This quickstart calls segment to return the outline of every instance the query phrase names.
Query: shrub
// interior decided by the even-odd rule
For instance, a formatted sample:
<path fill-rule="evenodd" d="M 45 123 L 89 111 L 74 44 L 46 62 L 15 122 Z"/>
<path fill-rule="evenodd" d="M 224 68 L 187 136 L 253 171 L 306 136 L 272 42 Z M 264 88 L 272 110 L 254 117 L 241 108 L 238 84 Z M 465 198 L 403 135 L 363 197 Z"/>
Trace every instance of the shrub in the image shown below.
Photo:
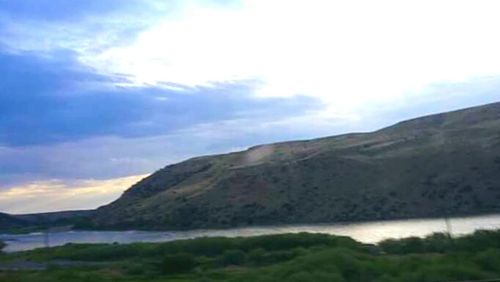
<path fill-rule="evenodd" d="M 265 263 L 266 252 L 264 249 L 260 248 L 259 248 L 251 251 L 250 252 L 248 255 L 248 260 L 252 263 L 256 265 L 260 265 Z"/>
<path fill-rule="evenodd" d="M 252 249 L 261 248 L 270 251 L 286 250 L 300 247 L 307 248 L 320 245 L 327 246 L 335 246 L 344 245 L 350 247 L 356 247 L 360 244 L 349 238 L 334 237 L 324 234 L 317 234 L 300 233 L 296 234 L 285 234 L 261 236 L 246 238 L 242 241 L 239 248 L 247 251 Z"/>
<path fill-rule="evenodd" d="M 289 250 L 291 251 L 283 251 L 271 252 L 266 258 L 266 263 L 276 263 L 290 260 L 294 258 L 298 255 L 298 252 L 293 250 Z"/>
<path fill-rule="evenodd" d="M 497 272 L 500 271 L 500 252 L 496 249 L 490 249 L 485 251 L 484 251 L 477 254 L 473 257 L 473 262 L 479 266 L 482 270 Z"/>
<path fill-rule="evenodd" d="M 73 248 L 68 248 L 68 250 L 74 249 L 73 251 L 69 251 L 61 254 L 61 258 L 67 258 L 76 260 L 93 261 L 98 261 L 115 260 L 127 258 L 137 256 L 139 253 L 139 249 L 135 244 L 118 245 L 106 244 L 97 245 L 88 247 L 82 246 L 82 249 L 77 249 L 80 247 L 77 245 L 70 246 Z M 64 251 L 64 248 L 58 248 L 62 251 Z"/>
<path fill-rule="evenodd" d="M 258 248 L 253 250 L 248 253 L 247 259 L 251 264 L 256 265 L 264 265 L 273 264 L 277 263 L 291 260 L 299 255 L 305 251 L 300 248 L 292 249 L 294 250 L 272 251 L 266 251 L 262 248 Z"/>
<path fill-rule="evenodd" d="M 472 234 L 462 237 L 457 238 L 455 241 L 455 248 L 464 251 L 472 251 L 476 252 L 486 250 L 492 248 L 500 248 L 500 231 L 495 231 L 479 230 Z"/>
<path fill-rule="evenodd" d="M 0 253 L 2 253 L 3 248 L 7 245 L 2 241 L 0 241 Z"/>
<path fill-rule="evenodd" d="M 131 266 L 127 266 L 125 270 L 128 275 L 143 275 L 145 273 L 145 269 L 143 265 L 129 265 Z"/>
<path fill-rule="evenodd" d="M 244 252 L 240 250 L 229 250 L 224 252 L 221 258 L 221 262 L 223 266 L 232 265 L 242 265 L 245 261 L 246 257 Z"/>
<path fill-rule="evenodd" d="M 287 281 L 293 282 L 297 281 L 298 282 L 309 282 L 307 281 L 316 282 L 323 281 L 334 282 L 338 282 L 345 281 L 339 274 L 335 273 L 328 273 L 316 272 L 310 273 L 312 272 L 299 271 L 301 272 L 294 273 L 290 275 L 287 279 Z"/>
<path fill-rule="evenodd" d="M 180 253 L 178 254 L 165 256 L 162 262 L 161 267 L 161 272 L 168 274 L 180 273 L 184 273 L 188 272 L 192 270 L 197 266 L 197 262 L 194 256 L 190 254 L 186 253 Z"/>
<path fill-rule="evenodd" d="M 408 237 L 410 238 L 398 239 L 400 240 L 390 239 L 386 240 L 379 243 L 379 245 L 385 252 L 393 254 L 400 254 L 417 253 L 421 253 L 425 251 L 423 240 L 417 237 Z"/>

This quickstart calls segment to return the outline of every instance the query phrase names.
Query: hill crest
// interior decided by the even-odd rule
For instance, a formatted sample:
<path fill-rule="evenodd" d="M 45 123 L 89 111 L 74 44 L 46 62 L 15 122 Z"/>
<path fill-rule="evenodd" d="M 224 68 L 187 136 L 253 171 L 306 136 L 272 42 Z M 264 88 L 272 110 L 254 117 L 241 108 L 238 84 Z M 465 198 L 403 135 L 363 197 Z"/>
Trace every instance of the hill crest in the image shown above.
<path fill-rule="evenodd" d="M 255 146 L 240 152 L 193 158 L 180 163 L 167 166 L 132 186 L 118 200 L 97 210 L 93 220 L 97 228 L 137 228 L 158 229 L 223 227 L 262 224 L 284 224 L 456 215 L 499 211 L 497 202 L 500 198 L 500 102 L 488 105 L 412 119 L 370 133 L 354 133 L 303 141 L 293 141 Z"/>

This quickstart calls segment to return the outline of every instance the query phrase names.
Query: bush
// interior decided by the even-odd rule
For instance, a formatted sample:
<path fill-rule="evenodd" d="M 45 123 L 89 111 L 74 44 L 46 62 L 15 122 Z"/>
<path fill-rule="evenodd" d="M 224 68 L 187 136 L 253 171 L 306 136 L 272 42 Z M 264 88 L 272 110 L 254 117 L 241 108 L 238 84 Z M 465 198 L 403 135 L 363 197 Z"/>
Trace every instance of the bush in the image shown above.
<path fill-rule="evenodd" d="M 240 240 L 238 239 L 231 240 L 227 238 L 222 238 L 218 237 L 210 238 L 206 238 L 190 239 L 164 243 L 160 244 L 160 246 L 155 249 L 161 253 L 165 254 L 184 253 L 190 253 L 194 255 L 201 256 L 206 256 L 210 257 L 220 255 L 226 250 L 235 248 L 235 244 Z"/>
<path fill-rule="evenodd" d="M 0 253 L 2 253 L 3 248 L 7 245 L 2 241 L 0 241 Z"/>
<path fill-rule="evenodd" d="M 462 251 L 471 251 L 476 252 L 490 249 L 491 248 L 500 248 L 500 231 L 495 231 L 479 230 L 472 234 L 462 237 L 457 238 L 455 241 L 455 248 Z"/>
<path fill-rule="evenodd" d="M 360 246 L 360 244 L 349 238 L 345 237 L 335 237 L 324 234 L 319 234 L 299 233 L 297 234 L 289 234 L 271 235 L 251 237 L 241 240 L 238 248 L 248 251 L 254 249 L 261 248 L 267 251 L 272 251 L 287 250 L 300 247 L 307 248 L 315 246 L 344 246 L 350 248 L 356 248 Z"/>
<path fill-rule="evenodd" d="M 398 239 L 400 240 L 390 239 L 386 240 L 379 243 L 380 248 L 387 253 L 394 254 L 424 253 L 425 251 L 425 246 L 423 240 L 417 237 L 408 237 L 410 238 Z"/>
<path fill-rule="evenodd" d="M 128 275 L 143 275 L 145 273 L 145 269 L 143 265 L 129 265 L 131 266 L 127 266 L 125 270 Z"/>
<path fill-rule="evenodd" d="M 223 266 L 232 265 L 241 265 L 245 263 L 246 257 L 244 252 L 240 250 L 229 250 L 224 252 L 221 258 L 221 262 Z"/>
<path fill-rule="evenodd" d="M 300 272 L 294 273 L 290 275 L 287 279 L 287 281 L 293 282 L 297 281 L 298 282 L 309 282 L 307 281 L 316 282 L 325 281 L 334 282 L 338 282 L 345 281 L 339 274 L 335 273 L 323 273 L 319 272 L 313 273 L 301 271 Z"/>
<path fill-rule="evenodd" d="M 483 270 L 495 272 L 500 272 L 500 252 L 496 249 L 490 249 L 485 251 L 484 251 L 477 254 L 473 257 L 473 262 L 477 265 Z"/>
<path fill-rule="evenodd" d="M 162 262 L 161 269 L 162 272 L 167 274 L 182 273 L 190 272 L 192 270 L 197 266 L 197 262 L 194 256 L 190 254 L 186 253 L 180 253 L 178 254 L 165 256 Z"/>
<path fill-rule="evenodd" d="M 266 254 L 267 254 L 265 250 L 261 248 L 260 248 L 250 251 L 250 253 L 248 255 L 248 260 L 252 263 L 256 265 L 260 265 L 265 263 Z"/>
<path fill-rule="evenodd" d="M 259 266 L 273 264 L 288 261 L 304 253 L 304 249 L 298 248 L 292 250 L 274 251 L 266 251 L 262 248 L 258 248 L 250 251 L 247 256 L 247 259 L 251 264 Z"/>

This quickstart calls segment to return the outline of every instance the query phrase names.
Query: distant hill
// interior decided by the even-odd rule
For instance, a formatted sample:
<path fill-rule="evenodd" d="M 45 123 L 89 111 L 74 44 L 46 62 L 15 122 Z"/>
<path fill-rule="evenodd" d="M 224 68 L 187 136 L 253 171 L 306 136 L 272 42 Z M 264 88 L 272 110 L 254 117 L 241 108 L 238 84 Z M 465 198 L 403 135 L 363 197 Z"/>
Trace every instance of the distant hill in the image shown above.
<path fill-rule="evenodd" d="M 63 223 L 67 223 L 73 221 L 78 218 L 86 218 L 91 217 L 95 210 L 73 210 L 71 211 L 48 212 L 46 213 L 24 214 L 18 215 L 13 215 L 11 216 L 28 223 L 45 224 Z"/>
<path fill-rule="evenodd" d="M 253 225 L 328 222 L 473 214 L 500 211 L 500 103 L 413 119 L 370 133 L 356 133 L 305 141 L 287 142 L 253 147 L 243 152 L 194 158 L 177 164 L 167 166 L 132 186 L 117 201 L 99 208 L 93 218 L 94 226 L 102 228 L 144 228 L 153 229 L 176 228 L 207 228 Z"/>
<path fill-rule="evenodd" d="M 0 232 L 31 232 L 49 229 L 58 230 L 66 230 L 74 227 L 81 228 L 89 228 L 89 220 L 96 210 L 77 210 L 75 211 L 66 211 L 31 214 L 20 214 L 22 215 L 12 214 L 0 213 Z"/>
<path fill-rule="evenodd" d="M 27 224 L 27 223 L 22 220 L 10 215 L 4 213 L 0 213 L 0 230 L 2 230 L 19 227 L 24 226 Z"/>

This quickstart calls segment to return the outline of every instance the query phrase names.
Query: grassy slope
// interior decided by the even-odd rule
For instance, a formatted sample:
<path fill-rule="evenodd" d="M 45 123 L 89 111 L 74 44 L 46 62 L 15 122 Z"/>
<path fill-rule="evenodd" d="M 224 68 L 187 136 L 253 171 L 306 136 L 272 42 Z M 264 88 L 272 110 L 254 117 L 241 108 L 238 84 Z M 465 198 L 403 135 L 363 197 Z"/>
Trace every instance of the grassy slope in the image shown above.
<path fill-rule="evenodd" d="M 361 281 L 365 282 L 374 281 L 420 281 L 450 281 L 474 279 L 488 279 L 500 277 L 500 232 L 488 232 L 482 231 L 472 235 L 453 240 L 442 234 L 436 234 L 425 239 L 412 238 L 384 242 L 377 246 L 361 244 L 348 238 L 314 234 L 292 234 L 230 239 L 224 238 L 209 238 L 154 244 L 108 245 L 73 245 L 0 256 L 0 262 L 19 260 L 50 261 L 56 259 L 92 262 L 101 264 L 65 268 L 53 267 L 43 271 L 0 272 L 0 281 L 136 281 L 316 281 Z"/>
<path fill-rule="evenodd" d="M 499 211 L 500 187 L 500 103 L 406 121 L 372 133 L 352 134 L 305 141 L 280 143 L 255 147 L 243 152 L 196 158 L 178 164 L 167 166 L 133 186 L 118 200 L 98 210 L 94 222 L 97 228 L 144 228 L 149 229 L 223 227 L 242 225 L 321 222 L 457 215 Z"/>

